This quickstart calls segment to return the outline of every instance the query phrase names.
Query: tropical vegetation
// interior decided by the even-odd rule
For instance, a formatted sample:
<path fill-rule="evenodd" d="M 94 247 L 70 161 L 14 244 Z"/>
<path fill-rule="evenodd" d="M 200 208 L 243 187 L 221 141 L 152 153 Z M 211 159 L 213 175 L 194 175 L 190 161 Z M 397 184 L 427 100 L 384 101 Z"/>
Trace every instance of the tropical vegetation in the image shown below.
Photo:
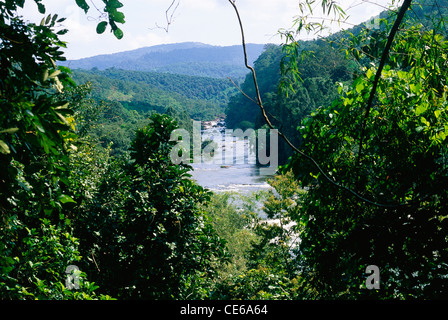
<path fill-rule="evenodd" d="M 39 25 L 24 21 L 17 13 L 25 0 L 0 0 L 0 165 L 0 296 L 2 300 L 183 299 L 436 299 L 447 298 L 448 290 L 448 192 L 448 139 L 447 68 L 448 45 L 444 18 L 448 0 L 408 1 L 383 13 L 374 28 L 361 26 L 314 41 L 296 41 L 295 31 L 314 31 L 323 25 L 297 17 L 295 30 L 283 31 L 286 39 L 283 46 L 268 45 L 255 64 L 257 87 L 250 73 L 239 88 L 243 93 L 220 80 L 113 69 L 72 71 L 61 64 L 65 43 L 58 38 L 68 31 L 60 26 L 65 21 L 56 14 L 45 14 L 44 0 L 33 0 L 44 17 Z M 265 128 L 270 124 L 283 133 L 278 174 L 269 179 L 270 190 L 249 195 L 210 192 L 192 179 L 189 163 L 173 164 L 170 156 L 177 142 L 172 140 L 173 131 L 193 119 L 211 118 L 225 113 L 228 127 Z M 120 0 L 103 0 L 106 19 L 98 24 L 96 31 L 101 34 L 109 28 L 119 40 L 124 34 L 119 25 L 125 22 Z M 369 266 L 376 266 L 380 273 L 379 290 L 367 285 Z M 335 2 L 322 0 L 324 10 L 344 19 L 345 13 Z M 85 0 L 75 2 L 86 13 L 89 7 Z M 272 122 L 267 123 L 257 110 L 261 109 Z M 169 82 L 169 91 L 160 87 L 161 82 Z M 315 1 L 307 0 L 309 10 Z M 261 99 L 253 98 L 259 90 Z"/>

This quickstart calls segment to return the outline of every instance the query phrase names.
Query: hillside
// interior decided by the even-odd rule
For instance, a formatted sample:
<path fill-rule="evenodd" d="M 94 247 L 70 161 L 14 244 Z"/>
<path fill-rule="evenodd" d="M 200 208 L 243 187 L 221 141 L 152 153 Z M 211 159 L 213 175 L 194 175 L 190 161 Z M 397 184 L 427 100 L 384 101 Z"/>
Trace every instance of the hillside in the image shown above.
<path fill-rule="evenodd" d="M 96 68 L 103 70 L 110 68 L 138 71 L 162 72 L 218 78 L 229 77 L 236 79 L 241 79 L 247 74 L 247 70 L 244 65 L 244 60 L 243 51 L 241 45 L 227 46 L 215 46 L 193 42 L 185 42 L 187 43 L 167 44 L 148 47 L 117 53 L 105 55 L 101 55 L 77 60 L 69 60 L 61 64 L 72 69 L 89 69 Z M 249 63 L 253 63 L 262 52 L 264 48 L 264 44 L 248 44 L 247 47 Z"/>
<path fill-rule="evenodd" d="M 113 68 L 102 70 L 95 68 L 89 70 L 73 69 L 73 79 L 78 85 L 91 84 L 91 98 L 99 103 L 104 103 L 106 108 L 98 114 L 98 125 L 88 132 L 106 147 L 110 142 L 114 143 L 112 149 L 113 153 L 122 152 L 128 149 L 136 129 L 146 124 L 148 116 L 155 112 L 169 114 L 174 117 L 182 128 L 189 129 L 192 124 L 190 119 L 201 121 L 211 120 L 224 115 L 226 107 L 231 97 L 236 93 L 237 89 L 228 79 L 224 79 L 165 73 L 124 70 Z"/>
<path fill-rule="evenodd" d="M 74 71 L 74 76 L 79 82 L 94 81 L 98 82 L 97 91 L 106 91 L 111 89 L 102 85 L 99 78 L 108 78 L 107 83 L 122 83 L 119 88 L 123 90 L 135 92 L 138 87 L 145 87 L 146 90 L 164 92 L 168 95 L 176 96 L 180 95 L 189 99 L 213 101 L 225 106 L 228 102 L 229 96 L 235 93 L 236 89 L 232 83 L 227 79 L 223 79 L 184 75 L 165 73 L 134 71 L 111 68 L 112 69 L 100 70 L 97 69 L 85 70 L 78 69 Z M 107 99 L 109 95 L 101 94 L 99 98 Z"/>
<path fill-rule="evenodd" d="M 247 71 L 244 65 L 243 51 L 241 46 L 219 47 L 199 43 L 188 42 L 184 43 L 160 45 L 106 55 L 101 55 L 83 59 L 61 62 L 60 64 L 72 68 L 73 78 L 78 85 L 91 83 L 91 98 L 98 102 L 104 102 L 107 108 L 98 114 L 99 124 L 88 133 L 106 146 L 111 142 L 115 143 L 112 148 L 113 153 L 120 153 L 127 149 L 136 129 L 146 123 L 146 118 L 155 112 L 169 114 L 176 119 L 181 127 L 188 129 L 191 125 L 191 119 L 204 121 L 214 119 L 223 115 L 231 97 L 238 91 L 226 77 L 230 77 L 237 82 L 242 82 Z M 264 50 L 264 45 L 249 44 L 248 48 L 249 62 L 253 63 Z"/>

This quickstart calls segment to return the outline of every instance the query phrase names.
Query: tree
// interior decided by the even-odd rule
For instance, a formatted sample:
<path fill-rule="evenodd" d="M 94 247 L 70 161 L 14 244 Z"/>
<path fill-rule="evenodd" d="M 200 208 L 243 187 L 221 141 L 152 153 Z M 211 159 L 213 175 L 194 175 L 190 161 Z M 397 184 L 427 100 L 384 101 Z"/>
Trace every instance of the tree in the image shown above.
<path fill-rule="evenodd" d="M 297 253 L 297 245 L 299 240 L 300 226 L 296 224 L 298 213 L 301 205 L 301 201 L 304 191 L 300 190 L 299 183 L 296 181 L 291 171 L 283 175 L 278 175 L 268 181 L 272 188 L 268 191 L 268 195 L 263 203 L 263 211 L 267 218 L 258 222 L 254 229 L 262 240 L 258 244 L 254 245 L 251 254 L 250 264 L 254 269 L 260 264 L 270 267 L 274 273 L 285 273 L 287 276 L 292 277 L 297 274 L 297 267 L 291 258 Z"/>
<path fill-rule="evenodd" d="M 296 262 L 303 270 L 306 297 L 329 298 L 357 298 L 361 297 L 396 298 L 441 298 L 446 296 L 446 226 L 443 214 L 446 210 L 446 193 L 442 185 L 446 183 L 446 87 L 445 40 L 440 29 L 444 24 L 443 18 L 434 21 L 433 30 L 427 31 L 427 25 L 408 26 L 403 30 L 400 25 L 412 1 L 405 1 L 392 25 L 389 19 L 382 19 L 383 27 L 377 30 L 358 33 L 350 38 L 353 44 L 346 52 L 355 54 L 356 61 L 362 64 L 352 83 L 339 85 L 339 97 L 328 106 L 317 109 L 311 116 L 303 121 L 300 133 L 305 140 L 297 147 L 283 134 L 279 134 L 295 152 L 292 160 L 284 170 L 293 169 L 296 176 L 309 190 L 304 198 L 297 223 L 302 225 L 300 252 Z M 366 290 L 366 271 L 373 265 L 380 266 L 382 288 L 379 292 Z M 288 33 L 290 61 L 288 70 L 293 70 L 293 79 L 300 80 L 298 69 L 298 42 Z M 251 70 L 256 92 L 255 102 L 260 108 L 265 121 L 270 128 L 274 127 L 269 111 L 262 100 L 255 71 L 252 67 L 246 66 Z M 321 1 L 324 11 L 333 11 L 342 17 L 346 14 L 334 1 Z M 299 31 L 303 29 L 310 31 L 320 29 L 323 25 L 298 19 Z M 310 9 L 315 1 L 310 0 L 305 2 Z M 440 5 L 436 1 L 434 6 L 441 13 Z M 364 67 L 364 61 L 371 62 Z"/>
<path fill-rule="evenodd" d="M 39 25 L 26 23 L 17 14 L 17 9 L 24 6 L 24 1 L 9 1 L 0 2 L 0 108 L 0 163 L 3 169 L 0 178 L 0 210 L 2 221 L 0 226 L 1 296 L 6 299 L 78 299 L 109 298 L 95 295 L 94 291 L 97 287 L 87 281 L 85 272 L 77 276 L 81 282 L 80 292 L 72 292 L 66 285 L 66 268 L 81 259 L 78 249 L 78 239 L 73 235 L 69 213 L 75 202 L 67 192 L 70 184 L 64 177 L 66 168 L 69 164 L 70 150 L 76 150 L 76 137 L 73 112 L 69 107 L 72 98 L 63 96 L 63 88 L 75 85 L 70 78 L 68 69 L 57 66 L 56 62 L 64 59 L 60 48 L 66 46 L 58 37 L 68 31 L 57 26 L 65 20 L 55 15 L 45 16 Z M 45 13 L 45 7 L 40 0 L 34 0 L 40 13 Z"/>
<path fill-rule="evenodd" d="M 87 275 L 97 280 L 103 290 L 123 298 L 200 298 L 208 295 L 208 289 L 215 269 L 225 257 L 225 246 L 214 230 L 208 214 L 198 205 L 209 200 L 211 194 L 189 179 L 190 166 L 172 164 L 170 156 L 171 148 L 177 143 L 170 140 L 172 132 L 178 125 L 167 115 L 152 115 L 150 125 L 136 132 L 130 154 L 119 158 L 110 157 L 109 149 L 103 150 L 92 144 L 87 135 L 91 129 L 93 100 L 86 100 L 89 87 L 76 87 L 67 68 L 57 66 L 57 62 L 64 59 L 59 48 L 66 45 L 57 38 L 67 30 L 55 30 L 63 20 L 51 15 L 45 17 L 39 26 L 25 23 L 17 16 L 16 9 L 24 6 L 24 1 L 0 2 L 0 64 L 1 70 L 0 163 L 5 167 L 1 177 L 0 210 L 2 217 L 0 228 L 1 296 L 6 299 L 107 299 L 111 297 L 95 294 L 98 286 L 87 280 Z M 123 15 L 116 10 L 122 6 L 118 0 L 104 1 L 109 24 L 118 39 L 122 33 L 115 24 L 124 22 Z M 75 292 L 66 280 L 75 277 L 79 286 Z M 85 1 L 75 1 L 85 12 L 89 9 Z M 35 0 L 40 12 L 44 14 L 45 8 L 41 1 Z M 101 22 L 96 30 L 100 33 L 104 31 L 105 24 Z M 114 111 L 124 111 L 121 105 L 115 105 Z M 69 274 L 70 270 L 83 270 L 76 274 Z M 80 118 L 78 124 L 73 116 Z"/>
<path fill-rule="evenodd" d="M 85 255 L 94 257 L 94 266 L 91 262 L 84 267 L 90 268 L 91 276 L 108 294 L 122 298 L 143 299 L 170 299 L 201 298 L 207 295 L 207 281 L 211 282 L 215 269 L 225 257 L 225 246 L 214 230 L 210 218 L 201 205 L 207 202 L 211 194 L 189 179 L 190 166 L 183 164 L 173 164 L 170 157 L 175 141 L 170 141 L 172 132 L 177 128 L 177 123 L 167 115 L 154 114 L 150 119 L 150 123 L 137 131 L 130 150 L 130 160 L 120 160 L 114 165 L 110 165 L 104 175 L 98 190 L 90 204 L 76 219 L 77 231 L 81 239 L 81 250 Z"/>
<path fill-rule="evenodd" d="M 446 160 L 446 135 L 448 131 L 446 113 L 446 59 L 447 41 L 436 30 L 426 31 L 419 25 L 407 25 L 395 37 L 390 54 L 379 79 L 374 100 L 369 113 L 363 112 L 372 90 L 379 60 L 375 60 L 349 85 L 339 86 L 340 97 L 329 106 L 320 108 L 304 121 L 301 133 L 305 139 L 300 149 L 317 163 L 326 175 L 343 186 L 355 191 L 359 197 L 324 180 L 323 174 L 309 159 L 296 155 L 288 166 L 309 190 L 305 196 L 299 221 L 305 226 L 300 247 L 302 254 L 296 262 L 304 266 L 304 276 L 322 298 L 349 298 L 372 297 L 384 299 L 393 298 L 446 298 L 446 254 L 447 250 L 446 232 L 447 228 L 443 214 L 446 210 L 446 189 L 441 186 L 447 183 Z M 381 273 L 381 290 L 375 291 L 365 289 L 365 268 L 370 265 L 378 266 Z M 361 146 L 359 140 L 360 129 L 364 127 L 364 140 Z M 365 53 L 372 56 L 374 50 Z"/>
<path fill-rule="evenodd" d="M 299 41 L 297 45 L 299 51 L 292 57 L 288 54 L 289 50 L 288 46 L 269 45 L 256 61 L 253 67 L 257 75 L 260 94 L 266 111 L 273 126 L 280 129 L 283 134 L 297 146 L 300 142 L 301 138 L 297 133 L 298 124 L 313 111 L 320 106 L 329 104 L 338 95 L 334 83 L 350 81 L 352 69 L 349 61 L 345 58 L 345 54 L 338 49 L 331 46 L 330 41 L 329 40 Z M 238 127 L 243 129 L 252 123 L 255 129 L 259 129 L 266 125 L 265 119 L 259 111 L 259 107 L 254 99 L 248 99 L 256 96 L 256 90 L 250 73 L 240 87 L 244 94 L 238 94 L 232 97 L 226 111 L 226 124 L 231 127 Z M 280 139 L 278 156 L 280 164 L 285 164 L 293 152 L 289 145 Z M 300 80 L 294 82 L 294 77 L 287 71 L 292 60 L 300 60 L 296 65 Z"/>
<path fill-rule="evenodd" d="M 233 254 L 233 268 L 229 267 L 217 283 L 216 288 L 212 297 L 220 299 L 275 299 L 282 300 L 299 299 L 304 296 L 303 280 L 300 276 L 301 265 L 297 265 L 294 257 L 298 254 L 298 246 L 302 227 L 296 223 L 304 191 L 299 189 L 299 185 L 291 171 L 283 175 L 279 175 L 268 181 L 272 188 L 266 192 L 261 192 L 253 194 L 247 198 L 239 197 L 240 208 L 236 210 L 236 205 L 229 200 L 230 195 L 226 194 L 215 199 L 211 204 L 215 205 L 215 218 L 218 232 L 222 232 L 229 243 L 229 249 Z"/>

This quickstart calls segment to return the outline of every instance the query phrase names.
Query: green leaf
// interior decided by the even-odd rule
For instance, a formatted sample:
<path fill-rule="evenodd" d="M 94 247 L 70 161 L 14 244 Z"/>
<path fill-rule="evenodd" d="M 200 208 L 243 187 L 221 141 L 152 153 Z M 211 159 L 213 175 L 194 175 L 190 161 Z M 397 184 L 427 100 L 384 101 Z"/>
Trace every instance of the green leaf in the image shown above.
<path fill-rule="evenodd" d="M 120 1 L 116 0 L 109 0 L 107 4 L 107 7 L 114 8 L 119 8 L 123 7 L 123 5 Z"/>
<path fill-rule="evenodd" d="M 61 36 L 67 33 L 68 31 L 68 29 L 63 29 L 57 32 L 56 33 L 56 34 Z"/>
<path fill-rule="evenodd" d="M 37 3 L 39 13 L 44 14 L 45 14 L 46 10 L 44 5 L 40 3 Z"/>
<path fill-rule="evenodd" d="M 359 93 L 361 93 L 364 88 L 364 84 L 362 83 L 358 83 L 360 84 L 356 85 L 356 91 Z"/>
<path fill-rule="evenodd" d="M 365 86 L 363 82 L 362 82 L 360 78 L 358 81 L 355 81 L 355 87 L 357 92 L 360 93 L 362 92 Z M 357 82 L 359 83 L 356 83 Z"/>
<path fill-rule="evenodd" d="M 423 113 L 427 110 L 427 108 L 426 104 L 422 103 L 421 103 L 417 106 L 416 111 L 416 115 L 419 115 Z"/>
<path fill-rule="evenodd" d="M 16 128 L 10 128 L 8 129 L 7 129 L 0 131 L 0 133 L 11 133 L 11 134 L 16 132 L 20 129 Z"/>
<path fill-rule="evenodd" d="M 86 14 L 90 8 L 88 4 L 87 4 L 85 0 L 76 0 L 76 4 L 82 9 L 83 9 Z"/>
<path fill-rule="evenodd" d="M 63 35 L 67 33 L 68 33 L 69 30 L 67 29 L 63 29 L 59 31 L 58 30 L 57 35 Z"/>
<path fill-rule="evenodd" d="M 49 74 L 49 73 L 48 69 L 45 69 L 43 74 L 42 79 L 43 82 L 47 81 Z"/>
<path fill-rule="evenodd" d="M 55 112 L 55 113 L 61 120 L 64 124 L 68 126 L 70 125 L 66 118 L 60 113 L 59 112 Z"/>
<path fill-rule="evenodd" d="M 110 16 L 112 20 L 118 23 L 125 23 L 125 16 L 122 12 L 116 11 L 114 11 L 110 13 Z"/>
<path fill-rule="evenodd" d="M 51 79 L 56 77 L 60 74 L 61 74 L 62 71 L 60 70 L 55 70 L 55 71 L 51 73 L 48 77 L 51 78 Z"/>
<path fill-rule="evenodd" d="M 44 133 L 45 133 L 45 130 L 42 125 L 38 119 L 35 119 L 33 122 L 36 129 L 41 132 Z"/>
<path fill-rule="evenodd" d="M 105 21 L 100 22 L 97 26 L 96 31 L 99 34 L 101 34 L 105 32 L 106 28 L 108 23 Z"/>
<path fill-rule="evenodd" d="M 412 92 L 417 94 L 421 92 L 422 88 L 422 87 L 419 83 L 415 84 L 416 83 L 411 83 L 409 86 L 411 90 L 411 92 Z"/>
<path fill-rule="evenodd" d="M 0 140 L 0 152 L 4 154 L 9 154 L 10 152 L 9 146 L 2 140 Z"/>
<path fill-rule="evenodd" d="M 116 28 L 118 29 L 114 30 L 114 34 L 117 39 L 122 39 L 124 35 L 122 30 L 120 28 Z"/>
<path fill-rule="evenodd" d="M 60 195 L 58 199 L 61 203 L 65 204 L 66 203 L 76 203 L 75 199 L 74 201 L 70 196 L 62 194 L 63 195 Z"/>
<path fill-rule="evenodd" d="M 58 111 L 56 112 L 59 113 L 63 115 L 74 115 L 74 111 L 72 109 L 68 108 L 63 108 L 62 107 L 54 109 Z"/>
<path fill-rule="evenodd" d="M 425 119 L 427 118 L 421 117 L 420 119 L 423 124 L 425 124 L 428 128 L 430 125 L 430 123 Z"/>

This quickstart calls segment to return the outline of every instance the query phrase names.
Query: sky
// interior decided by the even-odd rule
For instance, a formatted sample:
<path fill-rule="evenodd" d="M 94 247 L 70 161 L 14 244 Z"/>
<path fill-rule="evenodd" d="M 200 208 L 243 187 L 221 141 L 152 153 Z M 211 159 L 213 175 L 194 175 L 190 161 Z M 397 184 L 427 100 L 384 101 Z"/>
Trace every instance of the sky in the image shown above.
<path fill-rule="evenodd" d="M 94 7 L 92 3 L 101 8 L 102 0 L 86 0 L 92 9 L 86 14 L 77 7 L 74 0 L 42 0 L 47 9 L 46 14 L 57 14 L 61 17 L 67 17 L 62 26 L 70 31 L 60 38 L 67 42 L 67 47 L 64 51 L 67 59 L 78 59 L 103 54 L 121 52 L 154 45 L 185 42 L 190 41 L 223 46 L 241 44 L 241 37 L 238 21 L 233 8 L 228 0 L 179 0 L 179 5 L 174 12 L 173 19 L 167 32 L 163 27 L 167 27 L 165 13 L 173 0 L 121 0 L 124 6 L 121 10 L 125 15 L 126 23 L 120 26 L 124 33 L 124 38 L 118 41 L 108 29 L 103 35 L 97 35 L 95 30 L 100 14 Z M 289 29 L 292 25 L 295 17 L 300 14 L 299 5 L 300 0 L 235 0 L 244 24 L 246 43 L 281 43 L 282 39 L 278 33 L 279 29 Z M 358 24 L 379 14 L 388 4 L 391 0 L 339 0 L 338 2 L 349 16 L 348 21 L 354 24 Z M 29 0 L 20 14 L 27 20 L 31 22 L 39 23 L 43 16 L 38 13 L 36 5 L 33 1 Z M 302 34 L 299 39 L 311 39 L 313 35 Z M 321 10 L 316 10 L 315 14 L 319 17 L 324 17 Z M 339 28 L 337 24 L 333 24 L 333 31 Z M 351 25 L 342 25 L 343 28 Z"/>

